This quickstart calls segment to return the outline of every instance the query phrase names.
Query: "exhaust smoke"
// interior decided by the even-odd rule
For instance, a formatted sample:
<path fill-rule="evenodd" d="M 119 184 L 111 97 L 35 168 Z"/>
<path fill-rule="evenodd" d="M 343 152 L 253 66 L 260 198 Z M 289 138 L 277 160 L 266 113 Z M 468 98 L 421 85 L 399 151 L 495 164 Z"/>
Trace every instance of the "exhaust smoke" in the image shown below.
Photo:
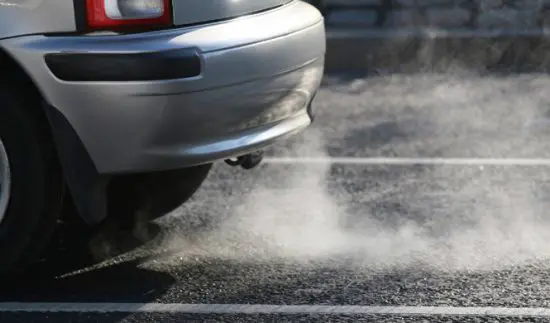
<path fill-rule="evenodd" d="M 264 164 L 251 172 L 240 172 L 224 165 L 218 166 L 195 198 L 167 218 L 180 226 L 166 241 L 167 248 L 180 250 L 180 259 L 219 258 L 240 261 L 288 261 L 307 264 L 320 261 L 334 264 L 351 263 L 358 268 L 384 270 L 414 266 L 448 270 L 489 270 L 525 264 L 550 258 L 550 218 L 547 211 L 550 173 L 545 167 L 505 166 L 444 166 L 332 165 L 328 163 L 303 165 Z M 276 146 L 272 151 L 279 157 L 305 156 L 326 157 L 330 154 L 342 156 L 468 157 L 548 157 L 549 132 L 544 125 L 550 100 L 544 94 L 550 83 L 546 75 L 511 75 L 507 77 L 481 77 L 462 73 L 458 75 L 425 73 L 417 75 L 394 75 L 352 80 L 328 79 L 329 87 L 319 94 L 317 124 L 287 146 Z M 347 84 L 353 84 L 352 93 L 340 94 L 350 88 Z"/>
<path fill-rule="evenodd" d="M 351 263 L 359 268 L 384 270 L 411 267 L 426 267 L 441 270 L 490 270 L 525 264 L 550 258 L 550 171 L 544 167 L 504 166 L 448 166 L 332 165 L 328 163 L 306 165 L 262 164 L 251 172 L 243 172 L 218 165 L 196 197 L 166 219 L 180 224 L 166 240 L 166 246 L 180 250 L 182 259 L 194 261 L 199 257 L 210 257 L 242 261 L 289 261 L 301 263 L 326 262 L 333 264 Z M 280 157 L 327 157 L 331 156 L 453 158 L 550 158 L 550 95 L 550 78 L 544 73 L 489 72 L 494 68 L 525 66 L 526 57 L 543 69 L 547 64 L 544 46 L 529 42 L 484 39 L 468 41 L 429 39 L 409 47 L 406 40 L 393 41 L 387 48 L 408 47 L 407 57 L 384 56 L 378 75 L 359 77 L 340 75 L 325 77 L 324 86 L 316 98 L 316 119 L 314 125 L 300 136 L 271 148 L 271 154 Z M 392 73 L 396 60 L 405 72 L 414 68 L 414 73 Z"/>

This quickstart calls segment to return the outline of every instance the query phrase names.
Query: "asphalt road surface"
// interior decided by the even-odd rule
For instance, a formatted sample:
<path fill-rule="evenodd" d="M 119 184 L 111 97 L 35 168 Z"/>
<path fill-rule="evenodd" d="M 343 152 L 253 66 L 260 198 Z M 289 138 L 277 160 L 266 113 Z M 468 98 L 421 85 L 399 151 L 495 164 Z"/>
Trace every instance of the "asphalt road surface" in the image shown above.
<path fill-rule="evenodd" d="M 541 74 L 478 75 L 465 73 L 457 74 L 373 75 L 328 75 L 316 101 L 317 119 L 308 132 L 269 149 L 267 163 L 249 172 L 219 163 L 193 200 L 159 222 L 166 228 L 161 240 L 106 263 L 55 278 L 28 278 L 1 289 L 0 302 L 0 322 L 179 322 L 187 320 L 205 321 L 350 321 L 357 322 L 442 321 L 487 322 L 492 321 L 545 321 L 550 319 L 550 76 Z M 189 304 L 201 304 L 193 309 Z"/>

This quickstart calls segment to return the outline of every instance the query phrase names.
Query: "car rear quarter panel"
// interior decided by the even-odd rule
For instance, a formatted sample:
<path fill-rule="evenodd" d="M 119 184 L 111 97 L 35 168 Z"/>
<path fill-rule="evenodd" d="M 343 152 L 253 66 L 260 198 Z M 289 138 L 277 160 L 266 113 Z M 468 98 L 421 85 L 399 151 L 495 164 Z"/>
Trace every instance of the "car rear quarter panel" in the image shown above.
<path fill-rule="evenodd" d="M 73 0 L 0 0 L 0 39 L 30 34 L 41 34 L 57 32 L 71 32 L 76 30 L 75 8 Z M 83 3 L 84 0 L 75 0 Z"/>

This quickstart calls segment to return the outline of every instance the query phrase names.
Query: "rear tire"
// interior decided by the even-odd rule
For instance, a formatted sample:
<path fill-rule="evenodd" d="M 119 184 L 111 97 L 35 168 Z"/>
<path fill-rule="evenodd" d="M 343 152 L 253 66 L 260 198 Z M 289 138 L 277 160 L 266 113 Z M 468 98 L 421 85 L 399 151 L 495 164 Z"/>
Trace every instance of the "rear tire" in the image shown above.
<path fill-rule="evenodd" d="M 192 197 L 202 184 L 208 175 L 212 167 L 212 163 L 181 169 L 140 174 L 125 175 L 113 178 L 110 183 L 108 189 L 108 209 L 109 215 L 118 218 L 122 223 L 131 224 L 135 221 L 134 217 L 139 213 L 142 214 L 144 220 L 148 221 L 156 219 L 172 211 Z"/>
<path fill-rule="evenodd" d="M 131 250 L 153 240 L 160 232 L 160 228 L 150 222 L 171 212 L 191 198 L 201 186 L 212 168 L 212 163 L 175 170 L 149 173 L 118 176 L 112 179 L 108 188 L 108 216 L 100 226 L 97 233 L 91 241 L 89 246 L 95 260 L 101 261 Z"/>
<path fill-rule="evenodd" d="M 23 267 L 37 260 L 47 246 L 56 227 L 58 217 L 61 211 L 64 184 L 62 175 L 50 134 L 47 121 L 42 116 L 38 101 L 35 96 L 25 93 L 18 88 L 0 83 L 0 138 L 5 149 L 9 164 L 10 174 L 9 197 L 7 207 L 5 211 L 0 210 L 2 218 L 0 225 L 0 274 L 7 274 Z"/>

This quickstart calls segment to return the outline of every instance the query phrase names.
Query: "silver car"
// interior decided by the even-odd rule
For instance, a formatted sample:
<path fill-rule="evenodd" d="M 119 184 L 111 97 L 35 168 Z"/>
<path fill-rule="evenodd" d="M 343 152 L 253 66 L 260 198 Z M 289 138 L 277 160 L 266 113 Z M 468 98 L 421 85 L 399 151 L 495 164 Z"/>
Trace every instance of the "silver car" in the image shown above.
<path fill-rule="evenodd" d="M 191 197 L 205 179 L 214 162 L 223 161 L 250 169 L 261 161 L 263 148 L 282 138 L 306 129 L 313 119 L 312 101 L 320 85 L 324 69 L 325 33 L 323 17 L 318 10 L 306 2 L 293 0 L 0 0 L 0 243 L 0 273 L 22 268 L 39 258 L 62 223 L 71 223 L 73 215 L 91 228 L 113 221 L 125 228 L 133 228 L 140 219 L 155 219 L 174 209 Z M 64 212 L 72 206 L 76 212 Z"/>

